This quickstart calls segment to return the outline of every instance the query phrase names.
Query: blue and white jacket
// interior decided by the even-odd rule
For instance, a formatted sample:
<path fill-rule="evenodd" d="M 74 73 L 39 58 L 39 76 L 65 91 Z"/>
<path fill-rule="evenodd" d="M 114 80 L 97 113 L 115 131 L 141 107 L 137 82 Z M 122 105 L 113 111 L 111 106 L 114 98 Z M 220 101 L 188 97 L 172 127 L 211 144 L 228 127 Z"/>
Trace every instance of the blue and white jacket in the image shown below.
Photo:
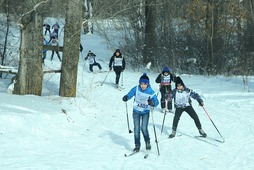
<path fill-rule="evenodd" d="M 49 44 L 45 38 L 43 40 L 43 45 L 49 45 Z M 46 49 L 43 49 L 42 52 L 43 53 L 45 54 L 47 51 Z"/>
<path fill-rule="evenodd" d="M 146 86 L 148 87 L 143 91 L 140 86 L 139 84 L 131 89 L 127 95 L 129 101 L 134 95 L 135 97 L 133 105 L 133 108 L 134 112 L 141 114 L 145 114 L 150 112 L 150 105 L 148 105 L 148 99 L 150 98 L 154 103 L 154 107 L 158 106 L 159 102 L 155 93 L 152 89 L 150 85 Z"/>
<path fill-rule="evenodd" d="M 203 101 L 200 96 L 199 94 L 188 88 L 184 87 L 184 90 L 180 90 L 174 89 L 171 91 L 170 98 L 175 100 L 174 101 L 175 108 L 185 108 L 189 106 L 191 106 L 191 98 L 192 98 L 198 101 L 199 102 L 203 102 Z"/>

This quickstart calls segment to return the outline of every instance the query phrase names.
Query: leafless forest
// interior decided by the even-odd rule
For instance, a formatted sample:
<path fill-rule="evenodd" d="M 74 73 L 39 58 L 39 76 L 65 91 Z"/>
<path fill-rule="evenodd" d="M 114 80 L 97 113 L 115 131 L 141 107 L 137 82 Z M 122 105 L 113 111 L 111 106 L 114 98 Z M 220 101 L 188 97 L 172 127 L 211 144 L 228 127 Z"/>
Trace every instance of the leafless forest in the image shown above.
<path fill-rule="evenodd" d="M 112 34 L 106 33 L 114 28 L 117 38 L 122 42 L 116 47 L 122 50 L 129 66 L 135 69 L 145 66 L 148 62 L 152 62 L 152 70 L 159 71 L 164 65 L 168 65 L 174 72 L 182 73 L 208 75 L 225 75 L 229 76 L 234 75 L 249 76 L 254 74 L 254 4 L 253 0 L 164 0 L 109 0 L 105 1 L 95 0 L 77 0 L 76 5 L 76 13 L 78 9 L 82 14 L 70 14 L 76 17 L 77 26 L 76 30 L 81 29 L 83 33 L 92 32 L 100 33 L 107 40 L 109 45 L 116 46 L 112 40 Z M 22 16 L 24 21 L 24 14 L 34 11 L 35 16 L 41 18 L 41 25 L 44 17 L 60 17 L 64 18 L 68 17 L 67 7 L 71 4 L 69 0 L 0 0 L 1 9 L 0 38 L 0 43 L 1 65 L 16 64 L 21 63 L 14 60 L 8 51 L 12 47 L 13 43 L 8 41 L 8 36 L 12 36 L 10 30 L 12 22 L 20 23 Z M 40 29 L 40 25 L 35 25 L 31 26 Z M 38 47 L 37 54 L 42 44 L 38 43 Z M 22 60 L 22 51 L 20 51 L 20 60 Z M 69 95 L 63 92 L 64 97 Z M 81 16 L 81 22 L 78 16 Z M 36 52 L 31 55 L 37 55 Z M 38 89 L 36 94 L 40 93 Z"/>

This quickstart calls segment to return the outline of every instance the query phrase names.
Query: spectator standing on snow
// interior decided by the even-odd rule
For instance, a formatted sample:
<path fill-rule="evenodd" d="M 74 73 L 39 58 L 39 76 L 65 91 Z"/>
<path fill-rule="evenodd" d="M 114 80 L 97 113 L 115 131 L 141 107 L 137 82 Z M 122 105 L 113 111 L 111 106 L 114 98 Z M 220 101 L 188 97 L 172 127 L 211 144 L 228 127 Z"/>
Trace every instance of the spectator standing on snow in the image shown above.
<path fill-rule="evenodd" d="M 90 49 L 86 57 L 85 56 L 85 60 L 88 60 L 89 62 L 89 69 L 92 73 L 93 71 L 93 66 L 99 66 L 97 67 L 101 70 L 102 69 L 101 65 L 97 62 L 96 62 L 95 58 L 96 56 L 92 51 L 91 53 Z"/>
<path fill-rule="evenodd" d="M 111 72 L 112 68 L 113 65 L 113 69 L 116 75 L 115 84 L 117 89 L 118 87 L 119 89 L 119 81 L 121 73 L 122 72 L 124 71 L 125 67 L 125 60 L 122 55 L 119 49 L 117 49 L 114 53 L 112 57 L 111 56 L 109 64 L 109 69 Z"/>
<path fill-rule="evenodd" d="M 58 34 L 60 26 L 59 25 L 57 21 L 52 27 L 54 33 L 55 31 L 56 35 L 57 40 L 58 38 Z"/>
<path fill-rule="evenodd" d="M 174 81 L 175 77 L 175 75 L 171 73 L 170 74 L 170 69 L 166 66 L 165 66 L 162 71 L 157 77 L 155 81 L 156 83 L 160 83 L 159 90 L 160 88 L 161 97 L 161 101 L 160 99 L 161 105 L 162 112 L 163 112 L 167 111 L 172 112 L 172 101 L 168 99 L 170 99 L 170 93 L 172 89 L 171 86 L 171 82 Z M 166 103 L 167 101 L 167 105 Z"/>
<path fill-rule="evenodd" d="M 50 27 L 52 27 L 48 24 L 46 23 L 42 25 L 45 27 L 45 36 L 48 31 L 50 36 L 51 34 Z"/>
<path fill-rule="evenodd" d="M 51 40 L 50 45 L 58 47 L 59 46 L 58 39 L 57 41 L 56 37 L 55 37 Z M 53 51 L 52 50 L 51 61 L 53 60 L 54 52 L 56 52 L 57 55 L 60 61 L 62 61 L 59 54 L 59 51 Z"/>
<path fill-rule="evenodd" d="M 140 137 L 140 132 L 142 132 L 144 139 L 146 147 L 146 151 L 151 149 L 148 127 L 150 112 L 150 108 L 152 107 L 156 107 L 159 103 L 159 102 L 155 93 L 151 87 L 150 85 L 149 78 L 146 74 L 145 72 L 140 78 L 139 81 L 139 85 L 136 86 L 131 89 L 128 94 L 123 97 L 122 100 L 126 102 L 134 96 L 135 96 L 134 102 L 133 105 L 133 113 L 134 133 L 134 139 L 135 147 L 133 151 L 135 152 L 139 152 L 141 146 Z"/>
<path fill-rule="evenodd" d="M 195 124 L 199 131 L 200 135 L 203 135 L 201 136 L 206 137 L 207 135 L 202 129 L 202 127 L 199 118 L 197 114 L 193 108 L 191 104 L 191 97 L 196 100 L 197 100 L 200 106 L 202 106 L 204 105 L 203 101 L 199 95 L 199 94 L 188 88 L 187 88 L 180 77 L 176 77 L 175 85 L 175 89 L 172 90 L 170 95 L 171 99 L 174 99 L 175 109 L 176 107 L 175 113 L 174 120 L 173 118 L 172 132 L 169 136 L 169 138 L 171 138 L 175 137 L 178 124 L 179 121 L 181 116 L 184 111 L 188 113 L 190 117 L 194 120 Z"/>

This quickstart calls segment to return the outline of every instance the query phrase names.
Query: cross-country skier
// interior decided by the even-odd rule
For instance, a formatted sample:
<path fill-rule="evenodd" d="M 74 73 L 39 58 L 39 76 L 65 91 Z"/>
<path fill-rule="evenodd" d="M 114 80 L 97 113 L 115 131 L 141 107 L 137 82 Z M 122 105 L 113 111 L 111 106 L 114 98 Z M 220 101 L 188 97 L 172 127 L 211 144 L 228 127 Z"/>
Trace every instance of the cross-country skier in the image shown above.
<path fill-rule="evenodd" d="M 119 81 L 121 73 L 122 72 L 124 71 L 125 67 L 125 60 L 122 55 L 119 49 L 117 49 L 114 53 L 110 60 L 109 64 L 109 68 L 110 72 L 112 69 L 112 64 L 113 66 L 113 70 L 115 71 L 116 77 L 115 81 L 116 87 L 117 88 L 119 88 Z"/>
<path fill-rule="evenodd" d="M 166 66 L 165 66 L 162 71 L 157 77 L 155 81 L 156 83 L 160 83 L 160 87 L 159 87 L 161 95 L 161 101 L 160 99 L 161 105 L 162 112 L 163 112 L 167 111 L 172 112 L 172 101 L 167 99 L 170 98 L 170 96 L 169 96 L 172 89 L 171 86 L 171 82 L 174 81 L 175 77 L 175 75 L 171 73 L 169 68 Z M 166 100 L 167 100 L 167 105 L 166 107 Z"/>
<path fill-rule="evenodd" d="M 140 77 L 139 84 L 131 89 L 128 94 L 124 96 L 122 100 L 126 102 L 134 96 L 135 96 L 135 99 L 133 105 L 133 113 L 134 133 L 135 147 L 133 151 L 135 152 L 139 152 L 141 144 L 140 141 L 140 131 L 142 132 L 146 146 L 146 150 L 150 150 L 151 149 L 150 140 L 148 129 L 148 125 L 150 113 L 150 108 L 152 107 L 156 107 L 159 103 L 159 102 L 155 93 L 152 89 L 149 82 L 149 78 L 145 73 Z"/>
<path fill-rule="evenodd" d="M 55 37 L 51 40 L 50 45 L 53 46 L 59 46 L 59 43 L 56 37 Z M 62 61 L 60 57 L 59 51 L 53 51 L 52 50 L 51 61 L 53 60 L 54 52 L 56 52 L 57 55 L 60 61 Z"/>
<path fill-rule="evenodd" d="M 85 56 L 85 60 L 88 60 L 89 62 L 89 69 L 92 73 L 93 71 L 93 66 L 99 66 L 97 67 L 101 70 L 102 69 L 101 65 L 97 62 L 96 62 L 95 58 L 96 56 L 92 51 L 91 53 L 90 49 L 86 57 Z"/>
<path fill-rule="evenodd" d="M 191 97 L 196 100 L 197 100 L 200 106 L 202 106 L 204 105 L 203 101 L 199 95 L 199 94 L 188 88 L 187 88 L 180 77 L 176 77 L 175 85 L 175 89 L 172 90 L 170 95 L 171 99 L 174 99 L 174 104 L 176 109 L 175 111 L 174 120 L 173 118 L 172 132 L 169 136 L 169 138 L 171 138 L 175 137 L 178 124 L 179 121 L 181 116 L 184 111 L 188 113 L 190 117 L 194 120 L 195 124 L 199 131 L 200 135 L 203 135 L 201 136 L 206 137 L 207 135 L 202 129 L 202 127 L 199 118 L 197 114 L 193 108 L 191 104 Z"/>

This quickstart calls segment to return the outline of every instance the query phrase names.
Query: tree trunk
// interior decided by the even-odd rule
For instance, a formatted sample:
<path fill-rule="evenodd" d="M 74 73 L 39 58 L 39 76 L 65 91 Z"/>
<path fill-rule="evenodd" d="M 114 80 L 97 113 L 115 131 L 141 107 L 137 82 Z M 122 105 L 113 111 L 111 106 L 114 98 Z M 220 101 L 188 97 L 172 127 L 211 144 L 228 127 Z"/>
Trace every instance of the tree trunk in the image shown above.
<path fill-rule="evenodd" d="M 14 93 L 22 95 L 27 94 L 41 95 L 42 87 L 43 74 L 42 69 L 42 59 L 41 50 L 43 45 L 42 36 L 42 31 L 43 25 L 42 16 L 37 13 L 35 9 L 21 16 L 21 35 L 20 56 L 19 69 L 18 74 L 18 78 L 14 88 Z"/>
<path fill-rule="evenodd" d="M 156 35 L 155 31 L 156 25 L 156 0 L 146 0 L 145 13 L 146 22 L 145 25 L 145 43 L 144 50 L 143 54 L 144 54 L 143 61 L 146 65 L 148 62 L 152 62 L 153 63 L 156 51 Z"/>
<path fill-rule="evenodd" d="M 69 97 L 75 97 L 76 95 L 77 72 L 78 66 L 79 57 L 80 37 L 81 28 L 82 20 L 82 9 L 81 11 L 82 5 L 81 0 L 71 1 L 73 0 L 67 0 L 66 3 L 67 3 L 66 8 L 66 20 L 64 36 L 64 45 L 62 62 L 62 66 L 61 70 L 62 70 L 60 82 L 60 90 L 59 94 L 60 96 Z"/>

